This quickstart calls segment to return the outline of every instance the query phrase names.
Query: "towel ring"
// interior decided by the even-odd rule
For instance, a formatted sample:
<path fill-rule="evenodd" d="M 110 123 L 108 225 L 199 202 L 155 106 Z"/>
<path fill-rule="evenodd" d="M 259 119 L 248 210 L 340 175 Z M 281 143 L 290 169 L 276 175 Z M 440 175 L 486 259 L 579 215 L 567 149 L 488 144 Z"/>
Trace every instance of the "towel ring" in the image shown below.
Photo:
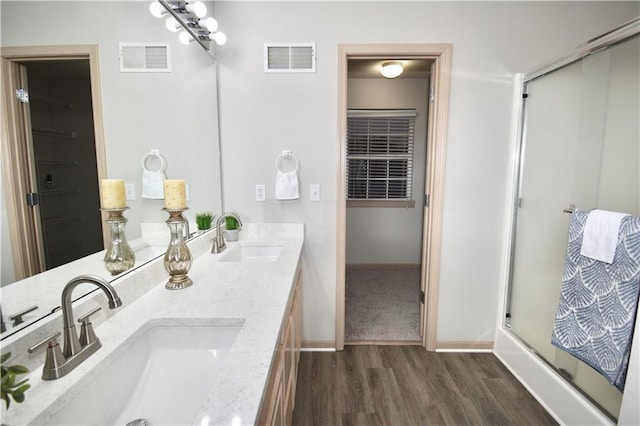
<path fill-rule="evenodd" d="M 282 154 L 277 157 L 275 164 L 276 169 L 281 173 L 285 173 L 280 167 L 280 161 L 284 159 L 289 159 L 289 158 L 293 159 L 294 162 L 295 160 L 295 167 L 293 171 L 291 172 L 297 172 L 298 168 L 298 160 L 295 155 L 293 155 L 291 151 L 286 150 L 282 152 Z"/>
<path fill-rule="evenodd" d="M 161 162 L 161 166 L 159 170 L 155 171 L 158 172 L 163 171 L 163 173 L 166 169 L 167 164 L 165 159 L 162 155 L 157 152 L 152 151 L 144 156 L 142 162 L 142 166 L 143 170 L 148 171 L 152 171 L 147 168 L 146 162 L 151 158 L 159 158 Z"/>

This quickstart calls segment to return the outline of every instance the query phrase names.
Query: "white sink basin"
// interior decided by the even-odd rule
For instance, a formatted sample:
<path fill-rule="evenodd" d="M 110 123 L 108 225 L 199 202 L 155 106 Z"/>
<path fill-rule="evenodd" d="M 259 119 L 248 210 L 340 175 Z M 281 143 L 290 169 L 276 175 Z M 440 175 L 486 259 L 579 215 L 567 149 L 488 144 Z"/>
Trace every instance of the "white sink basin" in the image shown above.
<path fill-rule="evenodd" d="M 258 261 L 272 262 L 277 260 L 283 248 L 283 243 L 252 243 L 246 242 L 227 249 L 227 253 L 222 253 L 219 260 L 225 262 Z"/>
<path fill-rule="evenodd" d="M 241 328 L 241 325 L 168 326 L 154 326 L 139 335 L 131 345 L 82 389 L 73 399 L 53 415 L 47 423 L 59 425 L 124 425 L 138 419 L 146 419 L 149 425 L 192 424 L 200 407 L 217 376 Z"/>

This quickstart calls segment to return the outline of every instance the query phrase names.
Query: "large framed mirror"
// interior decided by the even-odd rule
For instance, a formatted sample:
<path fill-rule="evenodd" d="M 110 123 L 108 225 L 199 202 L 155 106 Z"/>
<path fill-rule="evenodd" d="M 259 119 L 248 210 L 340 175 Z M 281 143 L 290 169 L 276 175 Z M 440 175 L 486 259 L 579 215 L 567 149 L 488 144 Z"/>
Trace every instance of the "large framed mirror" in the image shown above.
<path fill-rule="evenodd" d="M 135 268 L 162 254 L 162 239 L 169 236 L 162 200 L 142 198 L 142 160 L 152 151 L 159 151 L 166 162 L 166 178 L 184 179 L 189 187 L 187 219 L 193 223 L 196 213 L 207 211 L 218 215 L 222 210 L 218 117 L 216 64 L 211 55 L 197 45 L 183 46 L 174 34 L 166 30 L 164 22 L 149 14 L 149 2 L 139 1 L 2 1 L 0 5 L 1 31 L 0 38 L 4 61 L 6 52 L 14 53 L 17 48 L 87 46 L 95 50 L 98 83 L 102 126 L 94 126 L 103 142 L 102 177 L 122 179 L 133 187 L 133 198 L 128 201 L 126 235 L 137 251 Z M 49 314 L 59 306 L 61 289 L 74 275 L 91 273 L 110 280 L 117 279 L 104 268 L 100 251 L 26 279 L 14 268 L 12 239 L 9 230 L 7 194 L 13 182 L 6 178 L 6 170 L 1 170 L 0 185 L 2 189 L 0 231 L 2 241 L 0 271 L 2 289 L 0 302 L 6 330 L 1 336 L 5 337 Z M 122 72 L 120 65 L 120 44 L 167 45 L 170 70 L 155 71 Z M 14 327 L 8 317 L 36 305 L 38 309 L 25 315 L 24 322 Z M 3 136 L 9 119 L 3 108 Z M 32 73 L 46 73 L 41 66 L 32 66 Z M 153 242 L 144 240 L 149 233 L 142 230 L 151 230 Z M 32 58 L 23 62 L 37 65 Z M 7 142 L 3 137 L 3 157 Z M 213 12 L 213 3 L 206 4 Z"/>

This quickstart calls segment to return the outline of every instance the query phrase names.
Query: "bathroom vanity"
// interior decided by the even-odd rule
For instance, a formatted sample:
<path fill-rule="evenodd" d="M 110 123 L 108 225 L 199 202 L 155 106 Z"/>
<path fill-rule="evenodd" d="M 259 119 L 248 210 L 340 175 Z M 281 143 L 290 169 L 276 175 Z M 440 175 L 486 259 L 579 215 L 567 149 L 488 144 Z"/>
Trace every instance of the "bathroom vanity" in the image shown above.
<path fill-rule="evenodd" d="M 153 424 L 173 423 L 206 425 L 239 424 L 290 424 L 295 396 L 295 389 L 301 342 L 301 298 L 302 286 L 300 260 L 304 237 L 302 224 L 245 224 L 239 242 L 227 244 L 227 249 L 219 254 L 210 254 L 211 235 L 205 235 L 188 243 L 194 259 L 189 275 L 194 286 L 180 290 L 166 290 L 165 285 L 168 277 L 161 257 L 112 283 L 124 305 L 115 311 L 106 310 L 106 298 L 102 292 L 92 294 L 73 304 L 76 318 L 98 306 L 104 308 L 91 317 L 95 331 L 103 346 L 65 377 L 47 381 L 41 379 L 44 350 L 28 355 L 25 349 L 63 328 L 59 312 L 40 324 L 29 327 L 3 341 L 3 352 L 10 351 L 16 357 L 12 363 L 25 364 L 31 369 L 25 403 L 12 403 L 8 412 L 3 405 L 2 422 L 8 424 L 124 424 L 142 418 Z"/>

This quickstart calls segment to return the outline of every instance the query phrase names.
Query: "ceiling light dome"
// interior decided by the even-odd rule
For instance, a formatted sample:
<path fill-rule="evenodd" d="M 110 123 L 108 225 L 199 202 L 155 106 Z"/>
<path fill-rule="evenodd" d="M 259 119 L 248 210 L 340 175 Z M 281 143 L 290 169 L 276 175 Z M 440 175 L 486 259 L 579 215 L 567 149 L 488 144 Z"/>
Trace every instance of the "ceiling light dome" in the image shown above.
<path fill-rule="evenodd" d="M 382 64 L 381 73 L 385 78 L 395 78 L 399 76 L 403 73 L 403 65 L 399 62 L 386 62 Z"/>

